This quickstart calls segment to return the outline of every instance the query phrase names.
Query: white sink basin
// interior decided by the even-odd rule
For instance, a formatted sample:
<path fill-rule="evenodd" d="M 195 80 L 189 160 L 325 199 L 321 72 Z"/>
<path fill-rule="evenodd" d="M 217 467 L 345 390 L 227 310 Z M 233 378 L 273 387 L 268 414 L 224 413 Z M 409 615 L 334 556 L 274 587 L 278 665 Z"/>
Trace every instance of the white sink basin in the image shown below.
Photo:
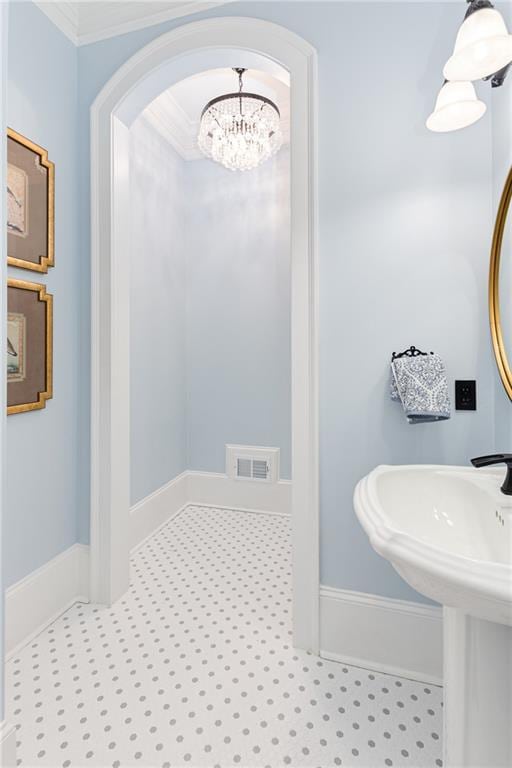
<path fill-rule="evenodd" d="M 418 466 L 379 466 L 357 484 L 354 496 L 356 513 L 375 550 L 390 561 L 403 578 L 418 591 L 443 604 L 444 728 L 443 754 L 445 768 L 510 768 L 512 764 L 512 613 L 512 498 L 500 493 L 504 473 L 498 470 L 422 465 Z"/>
<path fill-rule="evenodd" d="M 357 484 L 354 499 L 356 513 L 375 550 L 390 561 L 403 578 L 419 592 L 445 605 L 456 607 L 471 615 L 491 621 L 512 626 L 512 497 L 506 496 L 499 491 L 504 472 L 493 470 L 426 465 L 412 466 L 379 466 Z"/>

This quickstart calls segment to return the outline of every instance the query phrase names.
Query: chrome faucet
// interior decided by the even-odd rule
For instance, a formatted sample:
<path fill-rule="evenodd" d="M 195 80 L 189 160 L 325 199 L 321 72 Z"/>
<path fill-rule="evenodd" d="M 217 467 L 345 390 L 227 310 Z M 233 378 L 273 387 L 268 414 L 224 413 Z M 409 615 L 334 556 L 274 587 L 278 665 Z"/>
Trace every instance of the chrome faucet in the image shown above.
<path fill-rule="evenodd" d="M 494 455 L 488 455 L 471 459 L 472 465 L 477 468 L 500 464 L 503 463 L 507 465 L 507 471 L 505 479 L 501 489 L 502 493 L 508 495 L 512 495 L 512 454 L 496 454 Z"/>

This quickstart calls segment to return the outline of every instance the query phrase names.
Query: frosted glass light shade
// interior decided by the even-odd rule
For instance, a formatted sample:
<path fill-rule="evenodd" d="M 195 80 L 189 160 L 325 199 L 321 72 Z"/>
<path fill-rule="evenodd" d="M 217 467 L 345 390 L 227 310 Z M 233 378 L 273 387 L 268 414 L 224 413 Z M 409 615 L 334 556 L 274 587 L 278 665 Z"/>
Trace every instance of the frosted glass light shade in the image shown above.
<path fill-rule="evenodd" d="M 442 87 L 437 98 L 434 110 L 427 120 L 426 125 L 429 130 L 436 132 L 447 132 L 467 127 L 482 117 L 486 110 L 486 104 L 477 98 L 472 82 L 446 82 Z"/>
<path fill-rule="evenodd" d="M 453 54 L 445 65 L 443 72 L 445 78 L 450 81 L 470 81 L 484 78 L 495 73 L 512 61 L 512 36 L 508 32 L 502 16 L 496 9 L 484 8 L 473 13 L 465 19 L 459 30 L 456 40 Z"/>

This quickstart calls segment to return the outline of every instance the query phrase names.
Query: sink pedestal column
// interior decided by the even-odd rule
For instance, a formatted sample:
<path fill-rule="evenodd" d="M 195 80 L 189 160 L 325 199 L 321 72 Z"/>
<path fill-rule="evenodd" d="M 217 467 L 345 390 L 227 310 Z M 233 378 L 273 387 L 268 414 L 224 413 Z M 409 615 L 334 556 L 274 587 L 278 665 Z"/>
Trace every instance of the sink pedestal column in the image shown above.
<path fill-rule="evenodd" d="M 512 764 L 512 627 L 486 621 L 472 617 L 455 608 L 444 607 L 444 768 L 510 768 Z"/>

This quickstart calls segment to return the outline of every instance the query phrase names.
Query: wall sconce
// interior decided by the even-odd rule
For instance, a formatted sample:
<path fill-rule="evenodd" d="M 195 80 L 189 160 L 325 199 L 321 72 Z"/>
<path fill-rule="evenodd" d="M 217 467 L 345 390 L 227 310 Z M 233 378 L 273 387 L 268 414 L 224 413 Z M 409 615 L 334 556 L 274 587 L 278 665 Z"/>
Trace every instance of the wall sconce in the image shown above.
<path fill-rule="evenodd" d="M 489 0 L 473 0 L 468 7 L 464 20 L 457 35 L 453 54 L 446 63 L 443 72 L 446 79 L 460 81 L 484 79 L 489 77 L 508 65 L 512 62 L 512 36 L 508 32 L 502 15 L 495 9 Z"/>
<path fill-rule="evenodd" d="M 434 111 L 426 121 L 427 128 L 433 131 L 446 132 L 469 126 L 482 117 L 486 109 L 485 104 L 478 99 L 471 81 L 480 79 L 491 80 L 492 88 L 502 86 L 512 62 L 512 36 L 508 31 L 502 15 L 497 11 L 489 0 L 467 0 L 469 5 L 462 24 L 457 35 L 453 54 L 446 63 L 443 72 L 445 81 L 439 93 Z"/>

